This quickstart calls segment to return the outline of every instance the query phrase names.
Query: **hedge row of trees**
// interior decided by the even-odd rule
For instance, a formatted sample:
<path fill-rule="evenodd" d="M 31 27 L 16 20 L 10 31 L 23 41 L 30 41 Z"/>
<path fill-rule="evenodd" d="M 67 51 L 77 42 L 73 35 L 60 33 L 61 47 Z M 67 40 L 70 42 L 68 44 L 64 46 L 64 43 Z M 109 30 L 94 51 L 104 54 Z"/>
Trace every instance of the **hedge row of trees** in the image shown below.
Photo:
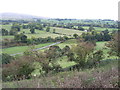
<path fill-rule="evenodd" d="M 112 36 L 108 30 L 105 30 L 101 32 L 95 32 L 95 31 L 84 33 L 82 33 L 81 38 L 82 36 L 85 40 L 86 41 L 96 40 L 97 41 L 110 41 Z"/>
<path fill-rule="evenodd" d="M 2 42 L 2 46 L 5 47 L 18 46 L 19 46 L 23 45 L 21 46 L 26 45 L 32 45 L 30 44 L 34 45 L 32 44 L 38 44 L 51 42 L 64 41 L 69 39 L 71 39 L 66 36 L 61 37 L 61 36 L 53 38 L 52 37 L 40 38 L 27 38 L 27 36 L 25 34 L 21 33 L 22 34 L 17 34 L 14 36 L 14 40 L 4 39 Z"/>

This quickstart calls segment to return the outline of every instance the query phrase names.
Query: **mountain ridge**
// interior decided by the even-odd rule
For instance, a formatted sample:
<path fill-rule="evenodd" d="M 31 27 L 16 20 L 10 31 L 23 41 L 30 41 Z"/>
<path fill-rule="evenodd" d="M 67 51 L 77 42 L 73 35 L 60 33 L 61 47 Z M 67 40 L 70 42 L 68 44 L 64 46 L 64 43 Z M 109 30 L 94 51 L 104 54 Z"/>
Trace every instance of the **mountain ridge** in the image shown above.
<path fill-rule="evenodd" d="M 3 13 L 0 13 L 2 19 L 31 19 L 35 18 L 40 19 L 48 19 L 48 17 L 37 16 L 33 15 L 26 14 L 16 13 L 7 12 Z"/>

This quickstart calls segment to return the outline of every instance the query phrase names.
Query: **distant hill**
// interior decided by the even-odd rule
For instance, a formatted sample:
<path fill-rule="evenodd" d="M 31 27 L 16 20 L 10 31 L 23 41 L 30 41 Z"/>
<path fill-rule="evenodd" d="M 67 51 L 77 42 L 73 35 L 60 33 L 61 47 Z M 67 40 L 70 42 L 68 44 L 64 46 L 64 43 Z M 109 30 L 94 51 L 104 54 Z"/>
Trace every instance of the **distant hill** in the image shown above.
<path fill-rule="evenodd" d="M 2 19 L 29 19 L 38 18 L 43 19 L 47 19 L 47 17 L 36 16 L 24 14 L 14 13 L 0 13 L 0 14 L 2 17 Z"/>

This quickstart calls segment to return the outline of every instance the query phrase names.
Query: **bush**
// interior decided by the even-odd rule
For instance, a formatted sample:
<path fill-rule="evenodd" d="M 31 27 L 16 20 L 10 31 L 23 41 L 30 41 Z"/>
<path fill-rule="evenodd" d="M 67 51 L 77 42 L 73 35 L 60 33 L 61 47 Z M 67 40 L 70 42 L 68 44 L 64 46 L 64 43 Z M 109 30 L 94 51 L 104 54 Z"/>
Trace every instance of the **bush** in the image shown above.
<path fill-rule="evenodd" d="M 14 57 L 9 55 L 10 54 L 2 53 L 2 55 L 0 55 L 2 58 L 2 64 L 6 64 L 10 63 L 11 60 L 14 60 Z"/>

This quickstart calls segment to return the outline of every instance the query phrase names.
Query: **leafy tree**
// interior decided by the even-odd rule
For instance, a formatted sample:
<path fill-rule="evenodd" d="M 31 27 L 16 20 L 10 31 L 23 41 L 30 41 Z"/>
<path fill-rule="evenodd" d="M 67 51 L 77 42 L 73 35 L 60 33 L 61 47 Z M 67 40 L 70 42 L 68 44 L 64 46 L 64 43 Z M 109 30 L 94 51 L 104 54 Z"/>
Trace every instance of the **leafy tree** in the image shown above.
<path fill-rule="evenodd" d="M 119 38 L 120 34 L 120 31 L 118 29 L 118 32 L 113 36 L 112 40 L 107 43 L 106 46 L 110 48 L 109 54 L 112 55 L 120 57 L 120 38 L 119 40 L 120 36 Z"/>
<path fill-rule="evenodd" d="M 69 53 L 70 49 L 70 47 L 66 45 L 62 50 L 62 55 L 67 55 Z"/>
<path fill-rule="evenodd" d="M 78 34 L 73 34 L 73 37 L 78 38 Z"/>
<path fill-rule="evenodd" d="M 90 68 L 91 67 L 98 65 L 103 58 L 104 58 L 103 51 L 101 50 L 97 50 L 99 51 L 96 51 L 92 53 L 88 56 L 88 60 L 87 64 Z"/>
<path fill-rule="evenodd" d="M 27 36 L 23 34 L 21 37 L 21 42 L 26 43 L 27 41 Z"/>
<path fill-rule="evenodd" d="M 56 31 L 56 29 L 53 29 L 53 33 L 57 32 Z"/>
<path fill-rule="evenodd" d="M 93 44 L 89 42 L 87 42 L 81 41 L 80 43 L 79 41 L 77 45 L 72 47 L 72 51 L 69 56 L 72 55 L 71 58 L 73 58 L 73 62 L 74 60 L 77 64 L 78 63 L 80 69 L 81 66 L 81 68 L 85 67 L 87 62 L 88 62 L 88 58 L 87 58 L 89 55 L 90 54 L 93 52 L 94 48 L 94 44 Z"/>
<path fill-rule="evenodd" d="M 35 33 L 35 29 L 33 28 L 31 28 L 30 31 L 32 34 Z"/>
<path fill-rule="evenodd" d="M 69 38 L 67 36 L 63 36 L 63 40 L 68 40 Z"/>
<path fill-rule="evenodd" d="M 78 26 L 78 30 L 84 31 L 84 28 L 80 26 Z"/>
<path fill-rule="evenodd" d="M 3 77 L 3 81 L 9 80 L 11 80 L 9 81 L 14 80 L 29 79 L 30 78 L 30 74 L 34 71 L 34 66 L 33 68 L 32 64 L 34 60 L 32 56 L 31 56 L 25 55 L 27 56 L 24 56 L 17 58 L 9 63 L 10 64 L 3 65 L 3 70 L 2 71 Z"/>
<path fill-rule="evenodd" d="M 24 43 L 28 42 L 27 41 L 27 36 L 22 33 L 21 34 L 17 34 L 14 36 L 14 40 L 18 41 L 19 42 L 20 41 Z"/>
<path fill-rule="evenodd" d="M 9 33 L 11 35 L 15 35 L 19 32 L 15 29 L 11 29 Z"/>
<path fill-rule="evenodd" d="M 88 30 L 90 31 L 95 30 L 93 27 L 94 26 L 90 26 Z"/>
<path fill-rule="evenodd" d="M 5 36 L 3 35 L 8 35 L 8 30 L 7 30 L 3 28 L 2 29 L 2 35 Z"/>
<path fill-rule="evenodd" d="M 46 30 L 46 32 L 49 32 L 50 31 L 50 27 L 47 27 Z"/>
<path fill-rule="evenodd" d="M 104 30 L 103 32 L 102 30 L 103 36 L 104 41 L 108 41 L 111 40 L 111 36 L 109 35 L 109 31 L 108 30 Z"/>
<path fill-rule="evenodd" d="M 14 23 L 11 28 L 12 29 L 17 29 L 15 30 L 20 31 L 20 25 L 16 23 Z"/>

